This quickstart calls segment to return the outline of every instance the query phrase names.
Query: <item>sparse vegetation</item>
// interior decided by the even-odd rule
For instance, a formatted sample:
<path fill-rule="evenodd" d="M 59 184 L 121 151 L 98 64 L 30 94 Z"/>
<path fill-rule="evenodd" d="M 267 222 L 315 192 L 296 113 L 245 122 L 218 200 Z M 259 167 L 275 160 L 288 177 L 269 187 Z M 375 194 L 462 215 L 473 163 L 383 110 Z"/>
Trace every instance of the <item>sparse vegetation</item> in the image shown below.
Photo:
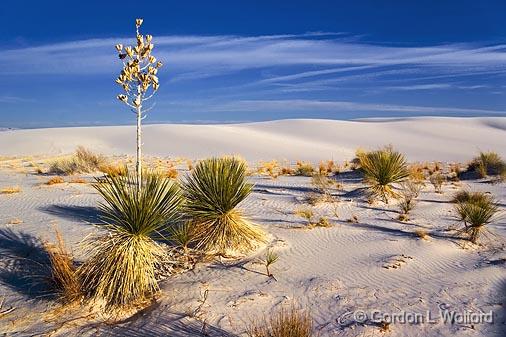
<path fill-rule="evenodd" d="M 51 178 L 44 184 L 49 185 L 61 184 L 65 182 L 63 178 L 59 176 L 56 176 Z"/>
<path fill-rule="evenodd" d="M 117 163 L 115 164 L 109 163 L 101 166 L 100 166 L 99 170 L 105 174 L 111 176 L 126 176 L 128 171 L 127 167 L 125 163 Z"/>
<path fill-rule="evenodd" d="M 408 180 L 402 183 L 401 182 L 401 187 L 399 195 L 400 196 L 399 209 L 400 207 L 401 214 L 399 218 L 401 221 L 405 221 L 409 219 L 409 212 L 414 208 L 416 201 L 415 199 L 418 198 L 422 186 L 410 180 Z"/>
<path fill-rule="evenodd" d="M 135 176 L 129 174 L 125 176 L 106 176 L 93 185 L 105 201 L 100 204 L 101 216 L 109 233 L 99 238 L 94 238 L 89 242 L 90 258 L 79 267 L 78 272 L 81 278 L 85 294 L 92 299 L 103 300 L 107 308 L 122 307 L 133 305 L 158 291 L 157 276 L 160 265 L 168 260 L 165 250 L 154 240 L 178 215 L 179 207 L 182 201 L 178 186 L 163 176 L 154 174 L 144 175 L 140 191 Z"/>
<path fill-rule="evenodd" d="M 480 192 L 468 193 L 462 192 L 455 198 L 456 202 L 454 207 L 459 221 L 463 222 L 464 226 L 463 232 L 468 235 L 468 238 L 471 242 L 476 243 L 483 232 L 485 228 L 485 226 L 491 222 L 499 209 L 497 203 L 491 195 L 485 194 Z"/>
<path fill-rule="evenodd" d="M 307 223 L 307 226 L 310 227 L 314 224 L 314 219 L 315 215 L 312 207 L 301 207 L 295 210 L 295 215 L 300 217 L 304 219 Z"/>
<path fill-rule="evenodd" d="M 260 174 L 267 175 L 275 180 L 282 172 L 281 168 L 276 160 L 272 160 L 272 161 L 265 162 L 261 161 L 258 166 L 257 169 L 257 173 Z"/>
<path fill-rule="evenodd" d="M 49 257 L 51 272 L 51 277 L 49 281 L 59 296 L 61 301 L 65 303 L 70 303 L 81 299 L 83 295 L 80 282 L 77 273 L 75 263 L 72 256 L 68 251 L 60 232 L 55 229 L 56 239 L 56 243 L 52 244 L 48 243 L 44 244 L 44 248 Z"/>
<path fill-rule="evenodd" d="M 21 188 L 18 186 L 12 186 L 8 187 L 5 187 L 1 189 L 0 190 L 0 194 L 14 194 L 19 193 L 21 192 Z"/>
<path fill-rule="evenodd" d="M 319 202 L 323 202 L 334 201 L 333 190 L 341 187 L 339 183 L 333 179 L 328 177 L 328 176 L 317 173 L 311 177 L 311 185 L 314 191 L 308 194 L 307 200 L 311 204 L 315 204 Z"/>
<path fill-rule="evenodd" d="M 278 261 L 279 257 L 279 255 L 270 249 L 268 249 L 265 256 L 265 261 L 266 273 L 268 277 L 273 277 L 273 275 L 270 271 L 270 266 Z"/>
<path fill-rule="evenodd" d="M 293 306 L 289 309 L 282 309 L 279 311 L 271 314 L 270 316 L 262 325 L 258 324 L 254 324 L 247 329 L 247 335 L 250 337 L 308 337 L 312 336 L 313 321 L 308 311 L 304 310 L 298 310 Z"/>
<path fill-rule="evenodd" d="M 446 177 L 443 173 L 436 171 L 431 175 L 429 179 L 434 188 L 435 192 L 441 194 L 442 192 L 442 187 L 444 183 L 445 181 L 446 183 Z"/>
<path fill-rule="evenodd" d="M 469 166 L 469 169 L 476 172 L 480 178 L 484 178 L 488 176 L 495 176 L 502 180 L 506 179 L 506 162 L 495 152 L 480 152 L 479 156 L 473 159 L 473 160 Z"/>
<path fill-rule="evenodd" d="M 106 165 L 107 161 L 105 157 L 99 154 L 96 154 L 89 150 L 81 146 L 80 145 L 72 156 L 65 158 L 58 159 L 50 163 L 49 172 L 50 174 L 65 175 L 70 175 L 78 173 L 90 173 L 99 171 Z"/>
<path fill-rule="evenodd" d="M 425 240 L 427 240 L 429 236 L 426 230 L 422 229 L 418 229 L 414 231 L 414 234 L 419 238 Z"/>
<path fill-rule="evenodd" d="M 386 203 L 388 203 L 388 197 L 397 197 L 397 194 L 393 189 L 393 184 L 402 182 L 410 175 L 407 166 L 406 161 L 403 155 L 395 151 L 391 147 L 387 147 L 380 150 L 358 154 L 358 158 L 360 162 L 360 166 L 364 172 L 365 177 L 365 181 L 368 185 L 372 195 L 374 196 L 378 196 Z"/>
<path fill-rule="evenodd" d="M 303 176 L 311 176 L 314 174 L 315 170 L 313 166 L 310 162 L 298 161 L 297 161 L 295 170 L 294 171 L 294 175 Z"/>
<path fill-rule="evenodd" d="M 246 174 L 247 168 L 244 161 L 231 157 L 213 158 L 201 161 L 196 165 L 183 184 L 183 189 L 186 200 L 185 209 L 191 220 L 195 237 L 196 247 L 208 252 L 224 255 L 237 252 L 246 252 L 256 248 L 258 244 L 265 241 L 265 235 L 263 231 L 246 219 L 237 207 L 252 191 L 252 185 L 246 182 Z"/>

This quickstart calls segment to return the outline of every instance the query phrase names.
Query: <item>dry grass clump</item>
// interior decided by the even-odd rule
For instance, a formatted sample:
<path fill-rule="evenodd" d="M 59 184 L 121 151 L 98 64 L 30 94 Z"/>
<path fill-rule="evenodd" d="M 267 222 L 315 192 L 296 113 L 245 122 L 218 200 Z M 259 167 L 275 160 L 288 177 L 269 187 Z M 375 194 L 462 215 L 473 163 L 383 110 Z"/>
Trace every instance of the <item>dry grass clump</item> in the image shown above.
<path fill-rule="evenodd" d="M 372 196 L 378 196 L 386 203 L 388 203 L 388 197 L 397 197 L 398 194 L 393 191 L 393 184 L 402 182 L 409 177 L 409 173 L 405 158 L 401 153 L 395 151 L 390 147 L 386 147 L 386 148 L 370 152 L 360 153 L 358 155 L 360 166 L 364 173 L 365 177 L 365 181 L 369 186 Z"/>
<path fill-rule="evenodd" d="M 100 154 L 96 154 L 89 150 L 79 145 L 73 155 L 67 158 L 58 159 L 54 161 L 50 164 L 49 171 L 50 174 L 69 175 L 80 173 L 88 173 L 100 171 L 106 164 L 106 158 Z"/>
<path fill-rule="evenodd" d="M 336 200 L 333 194 L 333 190 L 341 188 L 341 184 L 335 180 L 324 175 L 317 173 L 311 177 L 311 186 L 313 187 L 313 191 L 310 193 L 308 193 L 307 200 L 310 204 L 316 204 L 320 202 L 331 202 Z"/>
<path fill-rule="evenodd" d="M 400 201 L 399 206 L 401 213 L 399 220 L 404 221 L 409 220 L 409 213 L 414 207 L 416 203 L 416 198 L 418 198 L 420 192 L 422 187 L 421 185 L 411 180 L 407 180 L 401 184 L 401 188 L 399 194 Z"/>
<path fill-rule="evenodd" d="M 469 169 L 474 171 L 478 174 L 480 178 L 484 178 L 488 176 L 496 176 L 503 181 L 506 177 L 506 162 L 495 152 L 480 152 L 479 156 L 473 159 L 473 160 L 469 166 Z"/>
<path fill-rule="evenodd" d="M 265 241 L 265 233 L 255 225 L 248 221 L 237 207 L 252 191 L 253 186 L 246 181 L 247 168 L 244 161 L 233 157 L 207 159 L 199 162 L 194 168 L 183 184 L 184 195 L 186 199 L 185 210 L 191 221 L 195 235 L 195 242 L 196 248 L 212 253 L 223 255 L 246 252 L 255 248 L 261 243 Z"/>
<path fill-rule="evenodd" d="M 294 175 L 303 176 L 311 176 L 314 174 L 315 170 L 313 166 L 310 162 L 298 161 L 297 160 L 296 165 L 294 172 Z"/>
<path fill-rule="evenodd" d="M 76 177 L 71 179 L 70 178 L 69 183 L 78 184 L 84 184 L 88 182 L 84 179 L 82 178 Z"/>
<path fill-rule="evenodd" d="M 417 237 L 421 239 L 426 240 L 428 239 L 429 235 L 427 231 L 423 229 L 418 229 L 414 231 L 414 233 Z"/>
<path fill-rule="evenodd" d="M 99 170 L 103 173 L 110 176 L 126 176 L 128 172 L 128 170 L 126 164 L 122 163 L 118 163 L 114 164 L 110 163 L 108 163 L 101 166 L 100 166 Z"/>
<path fill-rule="evenodd" d="M 19 193 L 21 192 L 21 188 L 18 186 L 9 186 L 11 187 L 6 187 L 1 189 L 0 192 L 0 194 L 14 194 Z"/>
<path fill-rule="evenodd" d="M 409 172 L 409 179 L 414 182 L 418 184 L 423 185 L 425 184 L 425 179 L 426 179 L 424 166 L 420 164 L 413 164 L 408 167 Z"/>
<path fill-rule="evenodd" d="M 463 222 L 464 226 L 463 232 L 468 235 L 468 239 L 476 244 L 480 236 L 485 231 L 485 226 L 491 222 L 499 209 L 498 205 L 494 198 L 490 195 L 480 192 L 469 193 L 461 192 L 455 197 L 456 202 L 454 208 L 458 216 L 459 221 Z"/>
<path fill-rule="evenodd" d="M 277 160 L 273 160 L 267 162 L 261 161 L 258 166 L 257 169 L 257 173 L 263 175 L 267 175 L 272 178 L 274 179 L 281 175 L 282 171 L 282 170 Z"/>
<path fill-rule="evenodd" d="M 318 174 L 323 175 L 328 175 L 337 174 L 340 172 L 340 168 L 338 164 L 337 164 L 332 160 L 329 160 L 325 161 L 320 161 L 318 169 Z"/>
<path fill-rule="evenodd" d="M 298 310 L 293 306 L 289 309 L 282 309 L 277 312 L 271 314 L 268 319 L 265 320 L 262 325 L 258 324 L 254 324 L 247 329 L 247 335 L 250 337 L 308 337 L 312 336 L 313 321 L 308 311 L 304 310 Z"/>
<path fill-rule="evenodd" d="M 436 193 L 442 194 L 442 187 L 443 185 L 446 181 L 446 177 L 443 173 L 436 171 L 430 176 L 429 180 L 433 186 Z"/>
<path fill-rule="evenodd" d="M 61 184 L 65 182 L 63 178 L 59 176 L 56 176 L 51 178 L 44 184 L 49 185 Z"/>
<path fill-rule="evenodd" d="M 55 230 L 56 238 L 56 244 L 45 243 L 44 248 L 48 255 L 50 263 L 51 275 L 50 282 L 52 286 L 56 291 L 60 298 L 65 303 L 70 303 L 82 299 L 83 295 L 75 264 L 72 255 L 68 252 L 61 234 L 58 230 Z"/>
<path fill-rule="evenodd" d="M 155 240 L 177 216 L 182 199 L 177 185 L 161 175 L 144 174 L 140 190 L 137 186 L 137 177 L 131 174 L 124 176 L 106 176 L 93 185 L 105 201 L 99 205 L 108 234 L 89 241 L 90 257 L 79 267 L 78 272 L 83 284 L 83 290 L 86 296 L 94 300 L 103 301 L 106 308 L 127 307 L 141 302 L 158 291 L 157 275 L 160 268 L 168 259 L 166 252 Z"/>

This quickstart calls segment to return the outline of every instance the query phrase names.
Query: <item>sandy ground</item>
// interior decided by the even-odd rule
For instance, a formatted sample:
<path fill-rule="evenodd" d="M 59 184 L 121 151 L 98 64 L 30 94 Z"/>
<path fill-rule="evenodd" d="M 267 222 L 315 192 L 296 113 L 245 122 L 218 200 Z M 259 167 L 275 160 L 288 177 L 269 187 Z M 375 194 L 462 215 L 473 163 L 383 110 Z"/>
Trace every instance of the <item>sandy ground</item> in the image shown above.
<path fill-rule="evenodd" d="M 343 184 L 343 189 L 334 191 L 339 203 L 319 203 L 314 209 L 318 216 L 327 216 L 334 226 L 328 228 L 304 229 L 304 221 L 293 213 L 304 204 L 306 193 L 311 190 L 310 178 L 282 176 L 276 179 L 260 176 L 250 177 L 255 186 L 254 193 L 240 206 L 271 235 L 270 245 L 281 257 L 272 269 L 277 281 L 267 277 L 260 261 L 265 251 L 260 251 L 245 259 L 201 264 L 193 271 L 172 277 L 162 283 L 163 295 L 159 302 L 148 310 L 118 324 L 55 323 L 54 317 L 65 317 L 45 294 L 39 280 L 44 273 L 38 263 L 44 259 L 39 240 L 53 240 L 52 229 L 56 224 L 79 259 L 84 257 L 79 249 L 79 242 L 96 229 L 98 196 L 89 184 L 43 185 L 49 177 L 35 173 L 28 161 L 21 161 L 17 169 L 4 167 L 0 169 L 0 187 L 18 185 L 22 192 L 0 196 L 0 295 L 1 311 L 14 309 L 0 319 L 0 331 L 7 336 L 61 335 L 110 336 L 200 336 L 203 331 L 210 336 L 242 336 L 248 324 L 285 305 L 296 303 L 309 309 L 315 320 L 315 332 L 323 336 L 506 336 L 506 272 L 505 265 L 506 221 L 504 216 L 496 220 L 482 246 L 469 245 L 456 237 L 456 232 L 449 229 L 456 225 L 450 200 L 455 192 L 463 188 L 491 192 L 498 199 L 503 213 L 506 208 L 506 184 L 491 184 L 484 180 L 468 180 L 445 184 L 443 194 L 436 194 L 429 183 L 423 190 L 409 222 L 399 222 L 397 204 L 368 204 L 363 192 L 361 177 L 355 172 L 343 172 L 335 178 Z M 273 159 L 277 154 L 296 159 L 318 160 L 351 156 L 358 146 L 373 147 L 389 143 L 405 151 L 411 160 L 469 160 L 478 148 L 495 150 L 506 155 L 505 119 L 424 119 L 384 122 L 347 122 L 289 121 L 233 126 L 194 126 L 201 130 L 207 128 L 221 130 L 207 135 L 210 141 L 204 142 L 200 131 L 193 134 L 193 142 L 180 149 L 181 141 L 152 144 L 156 138 L 151 131 L 177 140 L 189 126 L 150 126 L 145 129 L 146 147 L 151 154 L 160 154 L 195 158 L 224 151 L 242 154 L 249 159 Z M 102 128 L 90 128 L 16 131 L 0 133 L 2 155 L 53 154 L 72 151 L 75 145 L 96 145 L 95 149 L 117 154 L 126 153 L 130 143 L 120 144 L 133 131 L 127 127 L 108 128 L 109 139 L 103 135 Z M 381 313 L 407 317 L 417 314 L 422 316 L 416 324 L 392 323 L 385 333 L 372 320 L 361 324 L 354 321 L 351 313 L 361 311 L 376 319 Z M 445 323 L 439 313 L 442 309 L 457 312 L 493 312 L 493 323 Z M 225 141 L 235 132 L 242 140 L 257 134 L 256 143 Z M 413 233 L 420 229 L 426 230 L 430 237 L 424 241 Z M 346 221 L 354 216 L 359 220 L 355 223 Z M 194 318 L 190 314 L 200 307 Z M 271 143 L 276 136 L 280 143 Z"/>

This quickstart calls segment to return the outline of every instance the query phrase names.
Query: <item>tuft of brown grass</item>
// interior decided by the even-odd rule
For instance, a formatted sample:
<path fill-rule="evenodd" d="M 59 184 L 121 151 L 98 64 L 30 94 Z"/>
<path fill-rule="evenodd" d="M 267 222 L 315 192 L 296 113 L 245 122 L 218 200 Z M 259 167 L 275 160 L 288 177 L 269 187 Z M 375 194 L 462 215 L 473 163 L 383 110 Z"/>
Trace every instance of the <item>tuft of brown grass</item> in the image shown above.
<path fill-rule="evenodd" d="M 484 178 L 488 176 L 497 176 L 501 180 L 506 179 L 506 162 L 495 152 L 480 152 L 479 156 L 473 159 L 469 166 L 469 169 L 477 172 L 480 178 Z"/>
<path fill-rule="evenodd" d="M 178 172 L 176 168 L 177 167 L 170 167 L 166 172 L 165 176 L 168 178 L 172 179 L 176 179 L 178 176 Z"/>
<path fill-rule="evenodd" d="M 117 163 L 115 164 L 105 164 L 101 166 L 100 166 L 99 170 L 103 173 L 107 175 L 115 177 L 117 176 L 121 176 L 123 177 L 127 175 L 128 170 L 126 164 L 122 163 Z"/>
<path fill-rule="evenodd" d="M 44 184 L 49 185 L 61 184 L 65 182 L 63 178 L 59 176 L 58 176 L 50 178 L 50 179 Z"/>
<path fill-rule="evenodd" d="M 308 176 L 308 177 L 313 175 L 315 171 L 315 169 L 311 163 L 310 162 L 298 161 L 296 163 L 296 167 L 294 171 L 294 174 L 300 176 Z"/>
<path fill-rule="evenodd" d="M 428 239 L 429 235 L 427 231 L 423 229 L 418 229 L 414 231 L 414 233 L 417 237 L 421 239 L 426 240 Z"/>
<path fill-rule="evenodd" d="M 14 194 L 19 193 L 21 192 L 21 188 L 18 186 L 9 186 L 11 187 L 6 187 L 1 189 L 0 192 L 0 194 Z"/>
<path fill-rule="evenodd" d="M 81 299 L 83 295 L 81 287 L 72 255 L 68 251 L 60 232 L 55 228 L 56 244 L 46 243 L 44 244 L 44 248 L 49 257 L 51 272 L 51 277 L 50 282 L 64 303 L 70 303 Z"/>
<path fill-rule="evenodd" d="M 312 336 L 313 322 L 311 316 L 307 310 L 298 310 L 293 306 L 288 309 L 283 308 L 277 312 L 271 313 L 269 317 L 264 319 L 264 322 L 260 324 L 253 324 L 248 328 L 246 333 L 250 337 L 308 337 Z"/>
<path fill-rule="evenodd" d="M 24 223 L 22 222 L 24 221 L 18 218 L 14 218 L 10 220 L 9 219 L 8 224 L 12 225 Z"/>
<path fill-rule="evenodd" d="M 258 166 L 257 168 L 257 172 L 258 174 L 267 175 L 274 179 L 275 179 L 281 174 L 282 170 L 277 160 L 271 160 L 273 161 L 265 162 L 261 161 Z"/>
<path fill-rule="evenodd" d="M 431 175 L 429 179 L 431 183 L 434 187 L 435 192 L 441 194 L 442 192 L 442 187 L 444 183 L 445 181 L 446 183 L 446 176 L 442 173 L 438 171 L 436 171 Z"/>
<path fill-rule="evenodd" d="M 69 157 L 65 158 L 57 159 L 51 163 L 48 172 L 52 174 L 70 175 L 78 173 L 90 173 L 100 171 L 101 167 L 105 166 L 107 161 L 105 157 L 99 154 L 96 154 L 80 145 L 73 155 Z"/>

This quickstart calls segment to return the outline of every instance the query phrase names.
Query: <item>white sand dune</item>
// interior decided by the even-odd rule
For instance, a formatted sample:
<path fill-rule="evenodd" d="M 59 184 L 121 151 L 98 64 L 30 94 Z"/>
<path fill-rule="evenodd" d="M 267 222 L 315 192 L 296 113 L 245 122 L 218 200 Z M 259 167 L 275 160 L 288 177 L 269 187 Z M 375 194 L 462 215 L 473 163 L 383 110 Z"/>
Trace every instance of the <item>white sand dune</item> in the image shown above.
<path fill-rule="evenodd" d="M 276 180 L 259 176 L 249 178 L 256 185 L 253 193 L 241 206 L 248 215 L 272 235 L 270 245 L 281 257 L 271 268 L 278 281 L 265 277 L 261 251 L 242 261 L 199 264 L 194 271 L 175 276 L 162 283 L 163 295 L 150 312 L 116 325 L 52 325 L 42 313 L 48 310 L 48 300 L 34 297 L 27 272 L 41 256 L 37 238 L 52 239 L 52 226 L 57 224 L 68 244 L 75 248 L 78 259 L 84 258 L 77 244 L 88 234 L 94 231 L 99 197 L 89 184 L 43 185 L 49 177 L 35 174 L 28 161 L 21 161 L 22 169 L 0 168 L 0 187 L 20 185 L 22 193 L 0 196 L 0 298 L 5 297 L 4 308 L 16 308 L 11 314 L 0 318 L 0 330 L 10 336 L 25 336 L 51 332 L 55 336 L 200 336 L 204 323 L 209 336 L 244 336 L 245 326 L 272 311 L 295 302 L 311 311 L 318 336 L 484 336 L 497 337 L 506 335 L 506 268 L 506 217 L 498 218 L 489 227 L 491 233 L 482 247 L 466 245 L 450 227 L 456 224 L 450 201 L 455 192 L 463 188 L 490 192 L 497 198 L 504 213 L 506 202 L 506 184 L 490 184 L 483 180 L 469 180 L 445 184 L 443 194 L 437 194 L 429 184 L 423 190 L 409 222 L 399 222 L 397 204 L 369 204 L 366 197 L 357 192 L 364 186 L 358 172 L 343 172 L 337 176 L 344 189 L 335 192 L 340 202 L 318 204 L 314 210 L 317 216 L 327 216 L 334 226 L 328 228 L 304 229 L 302 220 L 293 214 L 303 204 L 305 194 L 311 187 L 308 177 L 280 177 Z M 224 153 L 238 153 L 251 160 L 279 158 L 314 160 L 350 158 L 358 146 L 375 147 L 390 143 L 408 154 L 410 160 L 466 161 L 479 150 L 494 150 L 506 156 L 506 118 L 419 118 L 392 121 L 354 121 L 290 120 L 252 124 L 207 126 L 187 125 L 150 125 L 145 128 L 146 152 L 152 155 L 199 157 Z M 0 134 L 0 155 L 54 154 L 71 152 L 77 145 L 84 145 L 103 152 L 116 154 L 131 153 L 134 147 L 132 127 L 94 127 L 6 131 Z M 389 332 L 383 333 L 375 323 L 356 324 L 347 313 L 359 310 L 366 313 L 421 314 L 425 320 L 429 309 L 435 322 L 412 324 L 392 323 Z M 440 316 L 440 307 L 462 313 L 466 311 L 494 312 L 494 324 L 464 324 L 444 322 Z M 430 236 L 427 241 L 416 237 L 414 230 L 425 230 Z M 197 320 L 187 315 L 201 305 Z M 205 303 L 199 302 L 207 289 L 208 297 Z M 353 216 L 357 217 L 358 223 L 347 222 Z M 18 218 L 22 223 L 8 224 Z M 340 323 L 339 316 L 347 317 Z"/>
<path fill-rule="evenodd" d="M 172 124 L 150 125 L 144 126 L 144 150 L 147 155 L 199 158 L 224 154 L 240 154 L 250 161 L 278 159 L 318 161 L 324 159 L 342 160 L 352 158 L 357 147 L 374 148 L 390 143 L 406 154 L 409 160 L 416 161 L 434 160 L 445 161 L 466 161 L 472 155 L 480 150 L 494 150 L 506 157 L 506 118 L 454 118 L 428 117 L 418 118 L 348 121 L 322 120 L 287 120 L 253 123 L 221 125 L 188 125 Z M 0 155 L 22 155 L 71 153 L 77 145 L 83 145 L 102 152 L 112 154 L 132 154 L 135 150 L 135 132 L 133 126 L 107 126 L 17 130 L 0 132 Z"/>

